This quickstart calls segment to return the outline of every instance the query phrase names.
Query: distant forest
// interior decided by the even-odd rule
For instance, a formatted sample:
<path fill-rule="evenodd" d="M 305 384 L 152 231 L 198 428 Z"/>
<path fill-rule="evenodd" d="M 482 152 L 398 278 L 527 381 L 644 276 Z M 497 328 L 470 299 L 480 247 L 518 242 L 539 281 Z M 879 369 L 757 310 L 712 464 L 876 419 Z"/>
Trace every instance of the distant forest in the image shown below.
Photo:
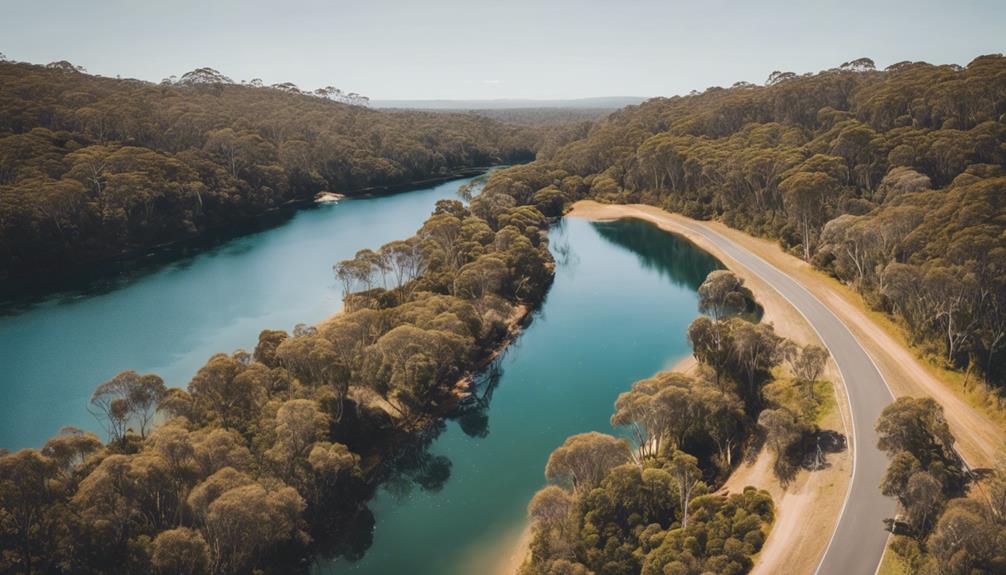
<path fill-rule="evenodd" d="M 330 88 L 304 93 L 291 84 L 264 86 L 259 82 L 239 85 L 214 70 L 204 68 L 159 84 L 89 75 L 67 61 L 45 66 L 0 61 L 0 277 L 48 270 L 131 253 L 255 216 L 288 202 L 309 199 L 322 190 L 350 194 L 438 178 L 470 168 L 532 160 L 543 132 L 505 124 L 478 115 L 373 110 L 361 105 L 367 98 Z"/>
<path fill-rule="evenodd" d="M 786 248 L 859 290 L 869 303 L 903 323 L 912 342 L 945 366 L 965 369 L 972 383 L 981 376 L 1000 389 L 1006 382 L 1006 176 L 1006 57 L 990 55 L 976 58 L 965 67 L 904 61 L 880 71 L 866 58 L 815 74 L 774 73 L 763 86 L 742 83 L 680 97 L 655 99 L 622 110 L 595 124 L 586 137 L 540 154 L 537 162 L 496 173 L 487 186 L 518 195 L 550 188 L 566 202 L 588 197 L 602 201 L 649 203 L 696 218 L 717 219 L 750 233 L 776 239 Z M 1000 395 L 989 400 L 1001 407 Z"/>

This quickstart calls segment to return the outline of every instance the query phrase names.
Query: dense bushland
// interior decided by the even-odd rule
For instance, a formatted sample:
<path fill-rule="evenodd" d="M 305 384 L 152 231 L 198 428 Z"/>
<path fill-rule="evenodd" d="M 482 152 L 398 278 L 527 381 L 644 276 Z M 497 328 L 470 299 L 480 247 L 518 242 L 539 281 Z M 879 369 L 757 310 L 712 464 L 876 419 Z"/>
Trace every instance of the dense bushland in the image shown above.
<path fill-rule="evenodd" d="M 491 185 L 528 194 L 542 191 L 561 203 L 589 197 L 603 201 L 650 203 L 697 218 L 714 218 L 751 233 L 775 238 L 785 247 L 859 290 L 870 304 L 896 317 L 917 346 L 944 365 L 969 371 L 1001 389 L 1006 382 L 1006 240 L 1006 57 L 980 56 L 965 67 L 905 61 L 878 72 L 866 58 L 813 75 L 774 74 L 764 86 L 739 83 L 730 88 L 713 88 L 684 97 L 658 98 L 621 110 L 595 125 L 587 136 L 544 155 L 539 161 L 495 174 Z"/>
<path fill-rule="evenodd" d="M 414 237 L 365 251 L 335 266 L 335 275 L 346 284 L 346 311 L 314 327 L 298 326 L 292 333 L 264 330 L 254 351 L 214 354 L 183 389 L 168 389 L 158 375 L 124 372 L 95 389 L 90 406 L 107 430 L 107 444 L 93 434 L 67 428 L 40 448 L 0 454 L 0 573 L 248 573 L 256 569 L 283 574 L 305 567 L 309 552 L 360 556 L 368 541 L 352 541 L 358 523 L 370 534 L 373 520 L 365 506 L 376 485 L 396 473 L 428 489 L 444 484 L 450 465 L 420 450 L 444 416 L 475 413 L 461 428 L 476 434 L 480 404 L 471 379 L 518 328 L 518 322 L 540 303 L 554 275 L 546 234 L 547 219 L 538 209 L 490 192 L 471 201 L 471 210 L 459 201 L 443 200 Z"/>
<path fill-rule="evenodd" d="M 912 398 L 904 397 L 885 408 L 876 424 L 880 446 L 892 458 L 881 485 L 882 493 L 898 499 L 900 514 L 890 522 L 893 533 L 891 548 L 906 565 L 909 572 L 927 575 L 988 575 L 1006 572 L 1006 462 L 1000 461 L 1000 468 L 970 471 L 954 449 L 954 438 L 945 419 L 942 407 L 930 398 Z"/>
<path fill-rule="evenodd" d="M 0 61 L 0 275 L 31 272 L 131 253 L 158 244 L 196 236 L 207 229 L 237 222 L 292 201 L 309 200 L 322 190 L 351 194 L 444 177 L 460 170 L 532 159 L 537 145 L 534 130 L 504 124 L 477 115 L 374 110 L 348 103 L 331 89 L 308 94 L 289 86 L 240 85 L 211 70 L 197 70 L 177 82 L 159 84 L 87 75 L 65 62 L 42 66 Z"/>

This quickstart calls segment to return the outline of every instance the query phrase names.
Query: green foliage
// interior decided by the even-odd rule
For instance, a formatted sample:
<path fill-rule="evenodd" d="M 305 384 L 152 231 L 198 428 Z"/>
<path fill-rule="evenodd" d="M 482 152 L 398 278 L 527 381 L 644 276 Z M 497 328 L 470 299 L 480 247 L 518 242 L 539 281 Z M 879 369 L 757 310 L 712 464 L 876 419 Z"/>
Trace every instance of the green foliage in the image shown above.
<path fill-rule="evenodd" d="M 248 573 L 260 568 L 288 572 L 290 557 L 302 557 L 313 538 L 344 530 L 386 475 L 378 464 L 458 405 L 470 377 L 516 328 L 516 318 L 539 303 L 552 278 L 553 266 L 545 235 L 548 219 L 534 207 L 510 202 L 495 212 L 492 226 L 456 201 L 441 202 L 415 237 L 361 253 L 335 267 L 337 277 L 347 282 L 346 311 L 316 327 L 297 325 L 291 333 L 263 330 L 254 352 L 217 353 L 193 376 L 186 389 L 167 390 L 159 376 L 124 372 L 97 388 L 92 399 L 93 412 L 106 425 L 109 443 L 71 429 L 50 440 L 43 449 L 0 454 L 0 571 L 98 573 Z M 419 455 L 416 483 L 433 487 L 450 471 L 438 459 Z M 611 458 L 590 481 L 597 483 L 608 468 L 629 459 L 629 448 L 611 437 Z M 567 472 L 577 473 L 598 459 L 581 455 L 567 460 Z M 151 431 L 156 410 L 165 421 Z"/>
<path fill-rule="evenodd" d="M 114 257 L 199 234 L 211 228 L 236 223 L 288 203 L 312 199 L 319 192 L 331 190 L 349 195 L 446 176 L 464 169 L 533 158 L 538 132 L 470 114 L 378 111 L 334 101 L 326 94 L 307 95 L 295 90 L 249 85 L 236 85 L 219 76 L 211 82 L 150 83 L 99 77 L 62 69 L 0 61 L 0 197 L 0 275 L 47 270 L 94 259 Z M 556 127 L 553 145 L 566 140 Z"/>
<path fill-rule="evenodd" d="M 671 574 L 676 575 L 700 575 L 704 573 L 721 573 L 729 575 L 748 573 L 753 564 L 751 557 L 760 550 L 765 538 L 764 528 L 773 521 L 773 506 L 771 498 L 766 492 L 747 487 L 743 493 L 726 496 L 707 495 L 695 498 L 691 505 L 693 520 L 688 527 L 669 530 L 658 547 L 646 556 L 641 573 L 645 575 Z"/>
<path fill-rule="evenodd" d="M 954 440 L 943 417 L 942 408 L 930 399 L 901 398 L 885 409 L 877 423 L 880 446 L 891 454 L 891 461 L 881 485 L 884 494 L 899 499 L 900 516 L 891 522 L 895 534 L 890 547 L 913 572 L 927 575 L 946 574 L 989 575 L 1006 571 L 1006 555 L 1003 551 L 1006 540 L 1006 471 L 1001 460 L 999 468 L 966 474 L 959 459 L 952 449 Z M 970 494 L 966 493 L 967 481 L 972 482 Z"/>
<path fill-rule="evenodd" d="M 1006 97 L 1006 57 L 990 55 L 978 57 L 965 67 L 905 61 L 880 72 L 869 67 L 845 66 L 811 75 L 775 74 L 765 86 L 742 84 L 729 89 L 713 88 L 684 97 L 656 98 L 615 113 L 593 126 L 589 133 L 532 164 L 494 174 L 486 188 L 526 188 L 530 194 L 549 188 L 558 189 L 570 202 L 588 196 L 599 201 L 648 203 L 701 219 L 718 219 L 733 227 L 773 239 L 861 291 L 869 303 L 903 321 L 912 339 L 947 365 L 982 373 L 990 384 L 1006 386 L 1006 248 L 1004 244 L 1006 183 L 1006 129 L 1001 103 Z"/>

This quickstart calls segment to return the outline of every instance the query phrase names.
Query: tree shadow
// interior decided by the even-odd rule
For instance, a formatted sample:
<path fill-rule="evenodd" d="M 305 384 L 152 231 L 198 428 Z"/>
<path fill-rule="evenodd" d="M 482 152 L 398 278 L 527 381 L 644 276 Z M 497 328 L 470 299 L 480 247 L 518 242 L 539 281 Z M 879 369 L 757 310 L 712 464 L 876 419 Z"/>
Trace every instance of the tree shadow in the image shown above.
<path fill-rule="evenodd" d="M 451 418 L 457 422 L 461 430 L 468 436 L 474 438 L 484 438 L 488 436 L 489 430 L 489 408 L 494 393 L 503 375 L 502 361 L 506 351 L 496 356 L 481 372 L 474 377 L 470 389 L 470 394 L 459 402 Z"/>
<path fill-rule="evenodd" d="M 775 460 L 773 470 L 780 482 L 784 487 L 794 480 L 800 470 L 818 471 L 830 468 L 832 464 L 829 460 L 829 455 L 846 451 L 848 447 L 845 435 L 832 430 L 815 429 L 803 433 L 799 439 L 790 445 L 782 455 Z"/>

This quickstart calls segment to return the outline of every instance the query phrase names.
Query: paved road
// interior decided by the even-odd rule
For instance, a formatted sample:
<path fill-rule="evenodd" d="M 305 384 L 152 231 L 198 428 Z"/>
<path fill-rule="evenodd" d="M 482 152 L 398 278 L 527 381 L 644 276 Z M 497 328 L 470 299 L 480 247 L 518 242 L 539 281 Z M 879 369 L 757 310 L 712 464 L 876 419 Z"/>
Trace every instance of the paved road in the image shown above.
<path fill-rule="evenodd" d="M 852 444 L 854 457 L 853 477 L 840 520 L 816 573 L 820 575 L 873 575 L 879 566 L 888 536 L 882 520 L 895 516 L 895 501 L 880 494 L 879 485 L 888 463 L 887 457 L 877 447 L 877 438 L 874 425 L 884 407 L 893 400 L 891 393 L 874 363 L 843 322 L 804 287 L 772 265 L 718 233 L 702 226 L 681 221 L 677 222 L 709 240 L 731 257 L 760 277 L 792 303 L 808 320 L 832 354 L 844 380 L 851 406 L 854 434 Z"/>

